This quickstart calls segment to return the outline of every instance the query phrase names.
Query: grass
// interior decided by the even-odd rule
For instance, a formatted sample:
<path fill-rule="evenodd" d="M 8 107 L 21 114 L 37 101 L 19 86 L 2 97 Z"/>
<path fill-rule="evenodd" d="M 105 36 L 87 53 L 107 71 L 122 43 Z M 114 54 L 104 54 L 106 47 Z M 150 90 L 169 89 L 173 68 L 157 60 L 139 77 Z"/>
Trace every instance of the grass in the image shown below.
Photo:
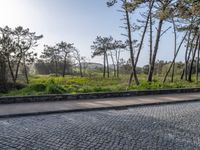
<path fill-rule="evenodd" d="M 30 79 L 30 84 L 19 90 L 14 90 L 7 93 L 1 93 L 0 95 L 3 96 L 17 96 L 34 95 L 55 94 L 59 94 L 68 93 L 73 94 L 80 93 L 101 92 L 109 92 L 126 91 L 128 79 L 128 75 L 124 75 L 123 78 L 103 78 L 98 76 L 90 78 L 91 77 L 84 77 L 72 76 L 60 77 L 56 77 L 52 75 L 46 76 L 36 75 L 38 76 L 31 76 Z M 178 88 L 185 88 L 200 87 L 200 83 L 198 83 L 182 81 L 175 79 L 175 83 L 168 82 L 164 84 L 162 83 L 158 77 L 156 78 L 158 79 L 151 83 L 145 81 L 145 76 L 141 74 L 140 79 L 140 85 L 138 86 L 134 84 L 131 85 L 130 90 L 135 90 L 156 89 Z"/>

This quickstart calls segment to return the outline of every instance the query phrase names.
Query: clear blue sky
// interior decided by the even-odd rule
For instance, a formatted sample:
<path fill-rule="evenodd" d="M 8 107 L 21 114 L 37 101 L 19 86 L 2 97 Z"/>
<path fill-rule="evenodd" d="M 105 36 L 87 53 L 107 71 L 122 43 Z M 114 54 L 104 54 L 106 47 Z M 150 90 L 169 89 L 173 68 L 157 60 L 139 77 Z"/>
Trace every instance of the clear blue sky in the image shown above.
<path fill-rule="evenodd" d="M 30 28 L 30 30 L 35 32 L 38 34 L 43 34 L 44 38 L 39 42 L 40 46 L 36 50 L 41 53 L 44 44 L 53 45 L 58 42 L 63 41 L 74 43 L 76 47 L 80 50 L 82 55 L 87 57 L 91 60 L 91 51 L 90 47 L 93 41 L 97 35 L 106 36 L 112 35 L 116 39 L 124 39 L 124 37 L 120 34 L 125 31 L 118 27 L 123 23 L 119 20 L 122 18 L 122 14 L 116 11 L 119 7 L 108 8 L 106 5 L 106 0 L 0 0 L 0 26 L 3 27 L 7 25 L 13 28 L 20 25 L 26 28 Z M 160 50 L 158 54 L 158 59 L 172 60 L 173 50 L 173 44 L 171 43 L 173 40 L 173 36 L 170 31 L 164 39 L 162 39 L 161 44 Z M 148 44 L 146 44 L 142 53 L 141 58 L 139 61 L 139 65 L 143 65 L 148 63 Z M 90 61 L 94 62 L 101 62 L 101 58 L 96 58 Z M 129 54 L 128 52 L 122 56 L 127 59 Z"/>

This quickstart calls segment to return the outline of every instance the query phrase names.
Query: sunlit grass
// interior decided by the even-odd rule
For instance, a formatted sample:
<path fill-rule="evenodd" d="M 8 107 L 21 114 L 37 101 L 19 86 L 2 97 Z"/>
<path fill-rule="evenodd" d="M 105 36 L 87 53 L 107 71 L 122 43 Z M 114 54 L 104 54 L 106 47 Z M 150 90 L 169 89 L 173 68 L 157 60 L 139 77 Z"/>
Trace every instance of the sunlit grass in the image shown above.
<path fill-rule="evenodd" d="M 111 92 L 126 91 L 128 83 L 128 79 L 129 77 L 128 75 L 124 75 L 119 78 L 109 77 L 111 78 L 104 78 L 100 76 L 90 77 L 69 76 L 61 77 L 62 76 L 57 77 L 53 75 L 38 75 L 36 76 L 31 76 L 30 79 L 30 84 L 28 85 L 24 88 L 20 90 L 17 90 L 11 91 L 5 94 L 0 94 L 2 96 L 16 96 L 21 95 L 19 96 L 30 95 L 34 95 L 55 94 L 60 94 L 67 93 L 72 94 L 81 93 L 102 92 Z M 130 88 L 129 90 L 140 90 L 153 89 L 151 90 L 159 89 L 180 88 L 185 88 L 200 87 L 200 83 L 182 81 L 176 77 L 175 78 L 175 82 L 172 82 L 174 83 L 167 81 L 164 85 L 162 82 L 161 78 L 157 77 L 155 77 L 154 82 L 150 83 L 146 81 L 146 76 L 144 75 L 140 75 L 142 76 L 139 76 L 140 81 L 140 85 L 138 86 L 133 83 Z"/>

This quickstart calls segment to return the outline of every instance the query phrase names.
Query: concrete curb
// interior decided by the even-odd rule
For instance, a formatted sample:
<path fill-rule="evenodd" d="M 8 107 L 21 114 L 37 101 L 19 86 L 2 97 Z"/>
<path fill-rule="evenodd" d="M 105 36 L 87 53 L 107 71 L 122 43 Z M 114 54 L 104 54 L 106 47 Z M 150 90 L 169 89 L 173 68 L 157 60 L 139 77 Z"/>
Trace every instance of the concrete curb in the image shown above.
<path fill-rule="evenodd" d="M 200 92 L 200 88 L 184 88 L 180 89 L 169 89 L 151 90 L 132 91 L 124 92 L 115 92 L 97 93 L 78 94 L 60 94 L 52 95 L 34 96 L 23 96 L 11 97 L 13 96 L 7 97 L 0 97 L 0 104 L 22 103 L 33 102 L 37 102 L 64 101 L 75 100 L 94 99 L 107 98 L 126 97 L 140 96 L 151 95 L 172 94 L 185 93 L 189 93 Z"/>
<path fill-rule="evenodd" d="M 70 113 L 79 112 L 84 112 L 95 111 L 112 110 L 122 110 L 130 108 L 142 107 L 149 106 L 158 106 L 174 104 L 185 103 L 196 102 L 200 101 L 200 99 L 193 99 L 191 100 L 180 100 L 174 101 L 158 102 L 149 103 L 139 104 L 128 105 L 120 106 L 112 106 L 106 107 L 90 108 L 84 108 L 80 109 L 66 110 L 49 111 L 39 112 L 28 113 L 12 114 L 4 115 L 0 115 L 0 119 L 9 118 L 23 117 L 30 116 L 48 115 L 53 114 Z"/>

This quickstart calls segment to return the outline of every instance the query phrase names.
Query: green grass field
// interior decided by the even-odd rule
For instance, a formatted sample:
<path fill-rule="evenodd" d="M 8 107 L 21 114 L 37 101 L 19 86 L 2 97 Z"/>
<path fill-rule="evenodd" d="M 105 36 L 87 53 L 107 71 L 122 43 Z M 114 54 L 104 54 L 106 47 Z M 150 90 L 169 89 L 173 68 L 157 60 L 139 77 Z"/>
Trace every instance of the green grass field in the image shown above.
<path fill-rule="evenodd" d="M 126 91 L 127 87 L 128 79 L 128 75 L 124 75 L 123 77 L 119 78 L 103 78 L 99 76 L 93 77 L 84 77 L 72 76 L 60 77 L 56 77 L 52 75 L 46 76 L 36 75 L 38 76 L 31 76 L 30 79 L 30 84 L 25 86 L 25 88 L 18 90 L 14 90 L 7 93 L 1 93 L 0 95 L 3 96 L 17 96 L 34 95 L 55 94 L 59 94 L 68 93 L 72 94 L 81 93 L 102 92 L 109 92 Z M 141 85 L 137 86 L 133 83 L 129 90 L 135 90 L 156 89 L 178 88 L 185 88 L 200 87 L 200 83 L 181 81 L 177 79 L 174 83 L 168 82 L 164 84 L 160 81 L 163 81 L 157 77 L 154 81 L 155 82 L 149 83 L 144 80 L 146 76 L 142 75 L 140 77 L 140 84 Z"/>

